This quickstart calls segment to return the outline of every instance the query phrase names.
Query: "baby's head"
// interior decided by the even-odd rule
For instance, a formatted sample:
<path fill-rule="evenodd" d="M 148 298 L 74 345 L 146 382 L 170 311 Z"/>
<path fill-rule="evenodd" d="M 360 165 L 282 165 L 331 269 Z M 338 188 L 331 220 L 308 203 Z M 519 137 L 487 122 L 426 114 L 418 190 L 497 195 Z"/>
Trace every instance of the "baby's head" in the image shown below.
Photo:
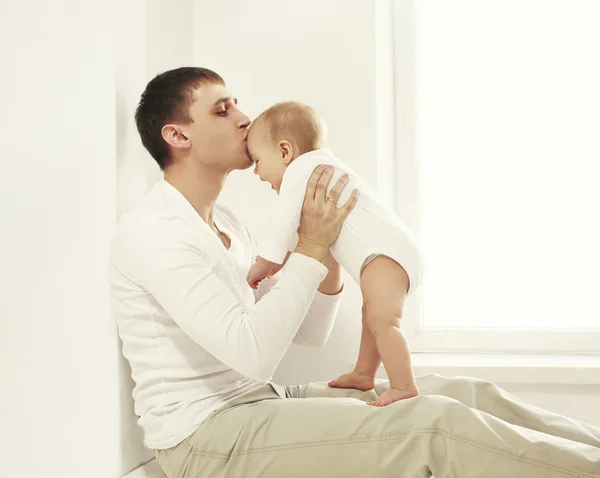
<path fill-rule="evenodd" d="M 285 170 L 299 155 L 325 147 L 325 126 L 322 120 L 313 108 L 298 102 L 281 102 L 264 111 L 253 121 L 249 129 L 247 143 L 249 154 L 255 164 L 255 174 L 259 175 L 261 180 L 269 182 L 275 190 L 279 191 Z"/>

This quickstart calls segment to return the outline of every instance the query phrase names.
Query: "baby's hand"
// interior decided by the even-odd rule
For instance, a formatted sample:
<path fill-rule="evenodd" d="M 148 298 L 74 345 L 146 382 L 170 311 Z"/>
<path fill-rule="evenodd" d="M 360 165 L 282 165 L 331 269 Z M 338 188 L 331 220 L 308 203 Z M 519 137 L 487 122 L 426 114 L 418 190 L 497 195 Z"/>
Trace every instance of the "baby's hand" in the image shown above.
<path fill-rule="evenodd" d="M 252 289 L 257 289 L 259 283 L 263 280 L 271 277 L 281 270 L 284 264 L 279 264 L 272 262 L 268 261 L 261 257 L 257 257 L 256 261 L 251 267 L 246 278 L 248 283 Z"/>

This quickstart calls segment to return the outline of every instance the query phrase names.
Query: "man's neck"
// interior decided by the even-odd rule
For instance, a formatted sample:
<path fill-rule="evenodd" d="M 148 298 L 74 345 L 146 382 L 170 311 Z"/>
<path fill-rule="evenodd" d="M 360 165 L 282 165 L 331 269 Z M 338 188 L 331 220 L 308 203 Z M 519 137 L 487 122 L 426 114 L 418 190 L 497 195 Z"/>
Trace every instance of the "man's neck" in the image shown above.
<path fill-rule="evenodd" d="M 184 196 L 204 221 L 212 228 L 213 226 L 213 212 L 216 201 L 223 187 L 227 173 L 206 167 L 204 167 L 191 163 L 185 163 L 187 164 L 173 165 L 165 171 L 164 178 Z"/>

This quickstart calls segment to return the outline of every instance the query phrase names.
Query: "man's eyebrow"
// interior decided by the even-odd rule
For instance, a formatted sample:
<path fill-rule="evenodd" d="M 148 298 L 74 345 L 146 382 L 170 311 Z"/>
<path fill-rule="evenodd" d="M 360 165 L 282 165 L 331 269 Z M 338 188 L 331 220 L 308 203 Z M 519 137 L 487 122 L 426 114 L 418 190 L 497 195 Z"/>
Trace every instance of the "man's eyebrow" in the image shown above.
<path fill-rule="evenodd" d="M 237 105 L 238 101 L 237 98 L 233 97 L 224 97 L 219 99 L 211 106 L 213 107 L 217 106 L 222 103 L 227 103 L 231 101 L 235 104 Z"/>

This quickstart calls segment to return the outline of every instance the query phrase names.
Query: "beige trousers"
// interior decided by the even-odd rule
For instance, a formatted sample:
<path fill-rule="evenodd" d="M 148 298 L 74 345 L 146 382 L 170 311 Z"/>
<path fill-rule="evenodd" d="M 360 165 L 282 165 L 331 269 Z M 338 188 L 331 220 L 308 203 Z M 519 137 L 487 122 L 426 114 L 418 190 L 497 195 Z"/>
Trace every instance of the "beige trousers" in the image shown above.
<path fill-rule="evenodd" d="M 421 396 L 380 408 L 365 405 L 388 387 L 383 380 L 371 391 L 331 389 L 324 383 L 294 386 L 265 385 L 242 396 L 213 414 L 187 439 L 172 449 L 156 451 L 158 461 L 168 478 L 280 478 L 285 477 L 362 478 L 373 477 L 416 478 L 433 476 L 440 478 L 529 478 L 600 477 L 600 429 L 529 405 L 490 383 L 467 377 L 445 378 L 434 374 L 416 378 Z"/>

